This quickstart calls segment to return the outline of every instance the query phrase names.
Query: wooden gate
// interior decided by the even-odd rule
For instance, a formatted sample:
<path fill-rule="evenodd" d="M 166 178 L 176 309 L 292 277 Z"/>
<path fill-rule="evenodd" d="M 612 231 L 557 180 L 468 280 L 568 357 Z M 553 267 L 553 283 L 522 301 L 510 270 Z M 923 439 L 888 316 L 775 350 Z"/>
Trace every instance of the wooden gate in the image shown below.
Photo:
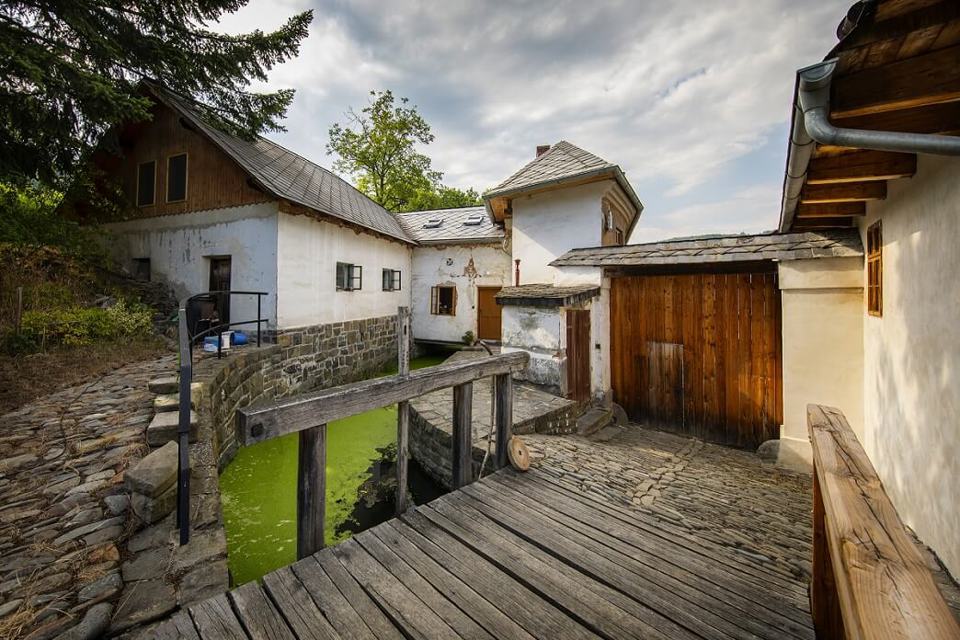
<path fill-rule="evenodd" d="M 587 402 L 590 398 L 590 311 L 569 309 L 566 312 L 566 339 L 567 397 L 580 402 Z"/>
<path fill-rule="evenodd" d="M 622 405 L 631 418 L 704 439 L 752 449 L 765 440 L 778 437 L 782 416 L 781 324 L 780 294 L 774 273 L 725 273 L 719 274 L 647 275 L 613 278 L 611 289 L 611 369 L 614 400 Z"/>
<path fill-rule="evenodd" d="M 477 338 L 485 340 L 500 341 L 502 328 L 502 308 L 496 303 L 496 295 L 502 287 L 477 286 L 477 299 L 478 323 Z"/>

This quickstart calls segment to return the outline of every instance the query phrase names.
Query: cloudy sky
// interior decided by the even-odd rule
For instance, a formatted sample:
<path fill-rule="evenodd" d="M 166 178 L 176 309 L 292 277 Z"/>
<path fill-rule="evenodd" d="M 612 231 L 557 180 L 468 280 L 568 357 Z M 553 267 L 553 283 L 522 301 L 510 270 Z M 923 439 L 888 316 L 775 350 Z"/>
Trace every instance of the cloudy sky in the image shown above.
<path fill-rule="evenodd" d="M 268 87 L 292 87 L 297 93 L 286 122 L 287 132 L 269 137 L 327 167 L 333 163 L 325 151 L 328 129 L 350 106 L 363 107 L 370 89 L 390 89 L 414 102 L 431 125 L 437 140 L 426 149 L 448 185 L 486 190 L 532 159 L 536 145 L 565 139 L 621 166 L 646 207 L 631 243 L 706 232 L 761 231 L 777 225 L 794 70 L 821 59 L 835 42 L 835 27 L 853 0 L 531 0 L 522 2 L 358 0 L 252 0 L 247 7 L 221 21 L 223 31 L 269 30 L 294 13 L 312 6 L 315 19 L 298 58 L 273 70 Z"/>

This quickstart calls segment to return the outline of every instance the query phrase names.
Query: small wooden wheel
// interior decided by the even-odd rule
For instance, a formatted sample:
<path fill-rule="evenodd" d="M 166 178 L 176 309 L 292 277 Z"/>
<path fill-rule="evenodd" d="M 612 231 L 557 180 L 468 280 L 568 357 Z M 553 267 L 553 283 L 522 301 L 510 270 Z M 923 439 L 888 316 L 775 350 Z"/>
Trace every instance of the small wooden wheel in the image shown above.
<path fill-rule="evenodd" d="M 530 467 L 530 457 L 528 449 L 523 441 L 519 437 L 513 436 L 508 443 L 508 457 L 512 466 L 517 470 L 522 472 L 527 471 Z"/>

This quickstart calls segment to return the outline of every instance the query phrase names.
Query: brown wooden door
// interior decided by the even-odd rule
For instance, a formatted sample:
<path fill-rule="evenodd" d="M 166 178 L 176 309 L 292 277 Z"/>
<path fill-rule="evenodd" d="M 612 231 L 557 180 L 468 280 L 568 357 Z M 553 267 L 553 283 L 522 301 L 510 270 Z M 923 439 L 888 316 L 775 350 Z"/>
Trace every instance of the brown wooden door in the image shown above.
<path fill-rule="evenodd" d="M 782 392 L 780 294 L 774 272 L 632 276 L 613 278 L 611 288 L 611 370 L 614 399 L 634 419 L 712 441 L 753 449 L 766 439 L 777 438 L 782 420 Z"/>
<path fill-rule="evenodd" d="M 229 291 L 231 288 L 231 256 L 218 257 L 210 258 L 210 268 L 209 291 Z M 230 321 L 230 296 L 226 294 L 222 294 L 217 297 L 217 311 L 221 323 L 228 324 Z"/>
<path fill-rule="evenodd" d="M 567 397 L 580 402 L 587 402 L 590 398 L 590 310 L 577 310 L 567 309 L 566 313 Z"/>
<path fill-rule="evenodd" d="M 502 324 L 502 310 L 496 301 L 496 295 L 502 287 L 477 287 L 478 299 L 477 305 L 478 315 L 478 339 L 500 341 Z"/>

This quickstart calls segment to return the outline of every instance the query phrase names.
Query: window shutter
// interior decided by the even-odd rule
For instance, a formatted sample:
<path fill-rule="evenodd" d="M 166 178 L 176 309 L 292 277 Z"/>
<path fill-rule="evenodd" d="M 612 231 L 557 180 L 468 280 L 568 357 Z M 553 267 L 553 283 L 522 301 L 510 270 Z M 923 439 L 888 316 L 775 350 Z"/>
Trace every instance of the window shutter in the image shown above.
<path fill-rule="evenodd" d="M 457 306 L 457 287 L 451 287 L 452 290 L 451 295 L 451 304 L 450 315 L 455 317 Z"/>
<path fill-rule="evenodd" d="M 393 272 L 394 276 L 394 290 L 399 291 L 401 290 L 401 270 L 396 270 Z"/>
<path fill-rule="evenodd" d="M 358 265 L 351 265 L 351 290 L 362 290 L 362 266 Z"/>
<path fill-rule="evenodd" d="M 392 291 L 391 271 L 387 269 L 382 269 L 382 291 Z"/>
<path fill-rule="evenodd" d="M 431 289 L 431 314 L 438 314 L 439 300 L 439 291 L 438 287 L 434 286 Z"/>

